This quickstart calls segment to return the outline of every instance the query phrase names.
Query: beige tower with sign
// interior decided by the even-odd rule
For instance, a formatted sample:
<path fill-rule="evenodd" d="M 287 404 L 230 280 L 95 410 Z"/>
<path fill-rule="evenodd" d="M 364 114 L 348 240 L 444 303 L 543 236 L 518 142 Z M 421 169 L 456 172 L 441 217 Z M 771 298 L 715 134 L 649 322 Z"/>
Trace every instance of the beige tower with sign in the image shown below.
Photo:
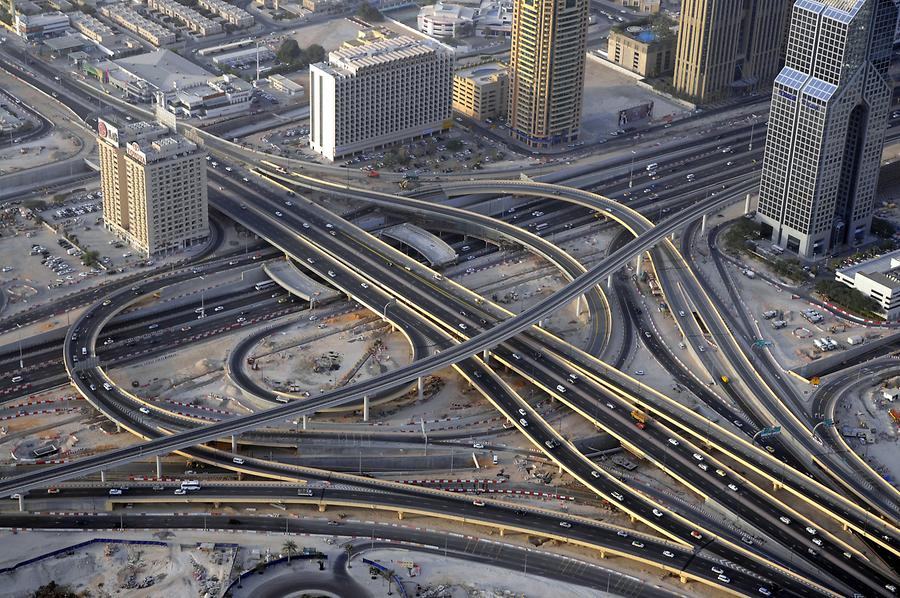
<path fill-rule="evenodd" d="M 101 184 L 105 227 L 145 256 L 160 255 L 177 251 L 203 240 L 209 235 L 205 154 L 197 146 L 158 123 L 141 122 L 119 125 L 103 119 L 98 119 L 98 141 L 101 170 Z"/>

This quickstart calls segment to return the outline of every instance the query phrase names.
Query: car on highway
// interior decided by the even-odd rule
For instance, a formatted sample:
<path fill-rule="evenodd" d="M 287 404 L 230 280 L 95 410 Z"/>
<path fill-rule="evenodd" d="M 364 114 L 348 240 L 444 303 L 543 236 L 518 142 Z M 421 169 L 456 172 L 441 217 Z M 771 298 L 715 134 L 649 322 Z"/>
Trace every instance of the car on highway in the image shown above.
<path fill-rule="evenodd" d="M 484 444 L 479 442 L 477 442 L 472 445 L 474 449 L 484 449 Z"/>
<path fill-rule="evenodd" d="M 660 510 L 654 508 L 652 511 L 653 515 L 658 518 L 660 518 L 664 515 L 663 514 Z"/>
<path fill-rule="evenodd" d="M 145 407 L 146 406 L 141 406 L 139 409 L 140 412 L 144 414 L 149 414 L 150 412 L 149 408 Z"/>
<path fill-rule="evenodd" d="M 526 419 L 523 418 L 519 420 L 520 425 L 523 427 L 528 427 L 528 423 Z"/>
<path fill-rule="evenodd" d="M 678 310 L 680 311 L 678 312 L 680 317 L 686 317 L 686 313 L 682 310 Z"/>
<path fill-rule="evenodd" d="M 592 477 L 596 478 L 600 478 L 600 473 L 596 470 L 592 470 L 591 473 Z"/>
<path fill-rule="evenodd" d="M 484 501 L 478 500 L 474 500 L 472 504 L 475 506 L 480 507 L 484 507 L 486 503 Z"/>
<path fill-rule="evenodd" d="M 812 540 L 813 544 L 814 544 L 821 547 L 823 544 L 822 540 L 820 538 L 816 537 L 815 536 Z"/>
<path fill-rule="evenodd" d="M 309 229 L 310 227 L 309 223 L 303 221 L 302 226 L 305 229 Z"/>
<path fill-rule="evenodd" d="M 236 319 L 237 323 L 242 323 L 246 322 L 246 317 L 240 317 Z"/>
<path fill-rule="evenodd" d="M 612 403 L 608 402 L 607 401 L 606 406 L 611 410 L 615 410 L 615 406 Z"/>
<path fill-rule="evenodd" d="M 679 446 L 679 441 L 673 438 L 668 438 L 668 443 L 674 446 Z"/>
<path fill-rule="evenodd" d="M 152 490 L 155 491 L 161 491 L 165 489 L 166 488 L 162 485 L 158 484 L 152 486 Z"/>
<path fill-rule="evenodd" d="M 754 544 L 753 540 L 749 537 L 745 536 L 741 536 L 740 540 L 745 544 L 751 546 Z"/>
<path fill-rule="evenodd" d="M 297 495 L 300 496 L 313 496 L 314 494 L 313 490 L 308 488 L 302 488 L 297 490 Z"/>
<path fill-rule="evenodd" d="M 771 596 L 772 592 L 767 588 L 765 587 L 761 587 L 757 589 L 759 593 L 764 596 Z"/>
<path fill-rule="evenodd" d="M 559 526 L 566 528 L 571 528 L 572 526 L 573 525 L 569 522 L 565 521 L 560 521 L 559 524 Z"/>
<path fill-rule="evenodd" d="M 511 355 L 514 359 L 519 360 L 523 359 L 521 357 L 521 356 L 516 353 L 512 353 Z"/>
<path fill-rule="evenodd" d="M 360 282 L 360 287 L 364 289 L 368 289 L 369 287 L 369 285 L 367 283 L 363 282 L 361 284 Z"/>
<path fill-rule="evenodd" d="M 738 486 L 732 483 L 727 485 L 728 489 L 729 489 L 736 492 L 739 489 Z"/>
<path fill-rule="evenodd" d="M 155 324 L 150 324 L 148 327 L 149 330 L 154 330 L 159 328 L 159 324 L 157 323 L 153 323 Z"/>
<path fill-rule="evenodd" d="M 718 476 L 723 477 L 724 477 L 727 475 L 725 471 L 721 469 L 716 469 L 715 472 Z"/>
<path fill-rule="evenodd" d="M 553 439 L 547 439 L 549 440 L 545 441 L 545 445 L 551 450 L 556 448 L 560 446 L 560 444 L 557 440 Z"/>
<path fill-rule="evenodd" d="M 699 540 L 703 537 L 701 533 L 693 529 L 690 533 L 691 537 L 695 539 Z"/>
<path fill-rule="evenodd" d="M 286 206 L 291 207 L 293 206 L 293 204 L 290 200 L 286 200 L 284 203 Z"/>
<path fill-rule="evenodd" d="M 693 458 L 698 461 L 702 461 L 704 460 L 703 456 L 695 452 L 692 455 Z"/>
<path fill-rule="evenodd" d="M 275 211 L 275 215 L 280 218 L 283 217 L 283 213 L 280 211 Z"/>
<path fill-rule="evenodd" d="M 698 467 L 702 470 L 704 471 L 708 471 L 709 468 L 707 464 L 700 462 L 702 463 L 698 463 Z"/>
<path fill-rule="evenodd" d="M 618 532 L 617 530 L 617 535 L 621 537 L 629 537 L 629 535 L 626 531 L 620 530 Z"/>
<path fill-rule="evenodd" d="M 332 270 L 328 270 L 327 273 L 329 277 L 334 278 L 336 277 L 336 273 Z"/>
<path fill-rule="evenodd" d="M 612 497 L 621 502 L 624 501 L 624 496 L 620 493 L 616 492 L 612 492 L 611 495 Z"/>
<path fill-rule="evenodd" d="M 667 550 L 662 552 L 663 555 L 669 558 L 674 558 L 675 556 L 676 555 L 672 552 Z"/>
<path fill-rule="evenodd" d="M 788 517 L 784 516 L 780 516 L 779 519 L 781 522 L 787 525 L 790 525 L 791 521 Z"/>
<path fill-rule="evenodd" d="M 56 494 L 60 492 L 60 489 L 55 487 L 52 487 L 47 489 L 47 493 L 50 494 Z"/>
<path fill-rule="evenodd" d="M 222 306 L 216 306 L 213 311 L 216 312 L 222 311 L 225 308 Z"/>
<path fill-rule="evenodd" d="M 113 488 L 109 489 L 108 494 L 111 496 L 122 495 L 122 490 L 118 488 Z"/>
<path fill-rule="evenodd" d="M 635 540 L 631 542 L 631 545 L 637 548 L 644 548 L 644 544 L 641 542 Z"/>
<path fill-rule="evenodd" d="M 244 459 L 243 459 L 239 457 L 234 457 L 232 460 L 234 464 L 236 464 L 240 465 L 244 464 Z"/>
<path fill-rule="evenodd" d="M 108 391 L 110 391 L 112 390 L 112 386 L 108 383 L 104 382 L 103 384 L 103 388 Z"/>
<path fill-rule="evenodd" d="M 187 494 L 187 490 L 183 488 L 176 488 L 174 492 L 175 495 L 185 495 Z"/>
<path fill-rule="evenodd" d="M 563 394 L 566 393 L 567 390 L 563 385 L 559 384 L 556 386 L 556 390 Z"/>
<path fill-rule="evenodd" d="M 725 571 L 721 568 L 716 566 L 711 567 L 711 569 L 712 572 L 718 574 L 723 574 L 724 572 Z"/>
<path fill-rule="evenodd" d="M 519 408 L 517 412 L 521 415 L 524 416 L 528 415 L 527 414 L 526 410 L 522 409 L 524 408 Z"/>
<path fill-rule="evenodd" d="M 193 328 L 189 325 L 185 325 L 181 327 L 181 331 L 186 332 L 191 330 Z"/>
<path fill-rule="evenodd" d="M 633 373 L 637 376 L 642 376 L 645 374 L 644 370 L 637 370 Z"/>
<path fill-rule="evenodd" d="M 731 582 L 730 578 L 724 575 L 718 575 L 717 579 L 721 582 L 727 584 Z"/>
<path fill-rule="evenodd" d="M 810 526 L 809 526 L 805 528 L 808 534 L 809 533 L 811 535 L 815 535 L 817 534 L 817 530 L 814 528 Z"/>
<path fill-rule="evenodd" d="M 462 330 L 467 330 L 467 325 L 464 323 L 458 323 L 458 327 Z"/>

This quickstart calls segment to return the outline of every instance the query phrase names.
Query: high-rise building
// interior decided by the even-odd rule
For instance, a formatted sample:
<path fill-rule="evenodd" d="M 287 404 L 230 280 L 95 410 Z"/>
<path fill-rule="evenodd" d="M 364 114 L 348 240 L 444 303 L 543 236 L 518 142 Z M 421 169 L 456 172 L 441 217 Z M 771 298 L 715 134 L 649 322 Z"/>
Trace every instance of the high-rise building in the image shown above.
<path fill-rule="evenodd" d="M 402 36 L 395 38 L 364 40 L 330 53 L 328 61 L 310 66 L 309 84 L 310 110 L 310 147 L 330 160 L 353 153 L 373 149 L 440 132 L 450 126 L 453 67 L 452 51 L 437 43 Z"/>
<path fill-rule="evenodd" d="M 840 245 L 861 243 L 870 227 L 892 90 L 888 71 L 898 11 L 892 0 L 798 0 L 793 6 L 785 65 L 774 84 L 762 173 L 758 214 L 764 232 L 775 244 L 808 258 L 821 257 Z"/>
<path fill-rule="evenodd" d="M 582 114 L 587 26 L 589 19 L 589 0 L 514 0 L 512 42 L 509 75 L 509 104 L 508 115 L 510 134 L 523 143 L 536 149 L 576 140 L 579 136 Z"/>
<path fill-rule="evenodd" d="M 781 59 L 787 13 L 790 5 L 786 0 L 684 0 L 681 5 L 680 21 L 673 82 L 676 92 L 698 103 L 702 103 L 744 93 L 758 89 L 768 89 L 781 66 Z"/>
<path fill-rule="evenodd" d="M 106 228 L 145 256 L 157 255 L 181 249 L 206 238 L 209 234 L 205 154 L 197 146 L 158 123 L 136 122 L 119 125 L 105 119 L 98 119 L 98 145 L 100 160 L 104 223 Z"/>

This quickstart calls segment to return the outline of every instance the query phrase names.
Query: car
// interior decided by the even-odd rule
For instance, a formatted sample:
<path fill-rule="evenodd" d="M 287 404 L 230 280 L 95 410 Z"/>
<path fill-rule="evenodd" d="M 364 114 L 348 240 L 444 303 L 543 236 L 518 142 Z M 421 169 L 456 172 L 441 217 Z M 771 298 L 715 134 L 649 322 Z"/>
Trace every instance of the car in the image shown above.
<path fill-rule="evenodd" d="M 732 483 L 727 486 L 728 488 L 729 489 L 736 492 L 737 490 L 738 492 L 738 486 Z"/>
<path fill-rule="evenodd" d="M 754 543 L 752 539 L 750 537 L 746 536 L 741 536 L 741 542 L 742 542 L 747 545 L 752 546 Z"/>
<path fill-rule="evenodd" d="M 523 408 L 519 408 L 518 411 L 518 413 L 522 416 L 526 416 L 527 414 L 527 413 Z"/>
<path fill-rule="evenodd" d="M 774 454 L 775 452 L 775 448 L 770 445 L 766 445 L 765 448 L 767 451 Z"/>
<path fill-rule="evenodd" d="M 567 389 L 562 385 L 558 384 L 556 387 L 556 390 L 563 394 L 567 392 L 566 391 Z"/>
<path fill-rule="evenodd" d="M 240 317 L 235 321 L 238 323 L 242 323 L 246 322 L 246 318 L 244 317 Z"/>
<path fill-rule="evenodd" d="M 122 490 L 118 488 L 113 488 L 109 489 L 108 494 L 111 496 L 122 495 Z"/>
<path fill-rule="evenodd" d="M 637 370 L 633 373 L 637 376 L 642 376 L 645 374 L 644 370 Z"/>
<path fill-rule="evenodd" d="M 741 423 L 739 420 L 735 420 L 732 422 L 736 427 L 741 428 L 743 427 L 742 421 Z"/>
<path fill-rule="evenodd" d="M 813 556 L 818 556 L 818 552 L 812 548 L 811 547 L 807 549 L 807 551 L 808 553 Z"/>
<path fill-rule="evenodd" d="M 559 524 L 560 527 L 569 528 L 573 527 L 572 526 L 572 524 L 566 521 L 560 521 Z"/>
<path fill-rule="evenodd" d="M 150 412 L 149 408 L 145 407 L 146 406 L 141 406 L 139 409 L 140 412 L 144 414 L 149 414 Z"/>
<path fill-rule="evenodd" d="M 711 567 L 711 569 L 712 572 L 718 574 L 723 574 L 724 572 L 725 571 L 721 568 L 716 566 Z"/>
<path fill-rule="evenodd" d="M 721 469 L 717 469 L 716 468 L 715 473 L 721 477 L 725 477 L 727 475 L 725 471 Z"/>
<path fill-rule="evenodd" d="M 644 544 L 641 542 L 635 540 L 631 542 L 631 545 L 637 548 L 644 548 Z"/>
<path fill-rule="evenodd" d="M 661 518 L 663 515 L 663 513 L 657 509 L 654 508 L 652 511 L 653 515 L 658 518 Z"/>
<path fill-rule="evenodd" d="M 695 539 L 699 540 L 703 537 L 701 533 L 693 529 L 690 533 L 691 537 L 695 538 Z"/>
<path fill-rule="evenodd" d="M 475 506 L 479 507 L 483 507 L 485 506 L 485 502 L 480 500 L 474 500 L 472 504 Z"/>
<path fill-rule="evenodd" d="M 334 278 L 335 278 L 336 274 L 333 270 L 328 270 L 327 273 L 329 277 Z"/>
<path fill-rule="evenodd" d="M 852 557 L 851 553 L 850 553 L 846 551 L 842 552 L 842 554 L 845 557 L 843 558 L 851 559 Z"/>
<path fill-rule="evenodd" d="M 787 525 L 788 525 L 792 522 L 791 521 L 788 517 L 784 516 L 780 516 L 779 519 L 781 522 Z"/>
<path fill-rule="evenodd" d="M 283 217 L 283 213 L 280 211 L 275 211 L 275 215 L 280 218 Z"/>
<path fill-rule="evenodd" d="M 897 587 L 895 585 L 891 584 L 887 584 L 883 587 L 893 593 L 896 593 L 897 589 Z"/>
<path fill-rule="evenodd" d="M 332 229 L 334 228 L 333 224 L 329 223 L 325 223 L 327 224 L 325 225 L 327 229 Z"/>
<path fill-rule="evenodd" d="M 557 440 L 553 439 L 547 439 L 549 440 L 545 441 L 545 445 L 551 450 L 556 448 L 560 446 L 560 444 Z"/>
<path fill-rule="evenodd" d="M 369 287 L 370 286 L 366 283 L 364 282 L 360 284 L 360 287 L 364 289 L 368 289 Z"/>
<path fill-rule="evenodd" d="M 187 490 L 183 488 L 176 488 L 174 492 L 175 495 L 183 495 L 187 494 Z"/>
<path fill-rule="evenodd" d="M 484 449 L 484 444 L 479 442 L 477 442 L 472 445 L 474 449 Z"/>
<path fill-rule="evenodd" d="M 817 530 L 814 528 L 810 526 L 809 526 L 805 528 L 808 534 L 813 535 L 813 536 L 817 534 Z"/>
<path fill-rule="evenodd" d="M 618 532 L 617 530 L 617 535 L 621 537 L 629 537 L 629 535 L 627 532 L 623 530 L 619 530 Z"/>
<path fill-rule="evenodd" d="M 700 462 L 702 463 L 698 463 L 698 467 L 702 470 L 704 471 L 708 471 L 709 468 L 707 464 Z"/>
<path fill-rule="evenodd" d="M 318 315 L 314 314 L 309 316 L 309 321 L 314 321 L 318 320 Z"/>
<path fill-rule="evenodd" d="M 612 403 L 608 402 L 607 401 L 606 406 L 611 410 L 615 410 L 615 406 Z"/>
<path fill-rule="evenodd" d="M 516 353 L 512 353 L 511 355 L 514 359 L 519 360 L 521 360 L 522 359 L 520 355 Z"/>
<path fill-rule="evenodd" d="M 698 461 L 702 461 L 704 460 L 703 456 L 695 452 L 692 455 L 693 458 Z"/>
<path fill-rule="evenodd" d="M 189 325 L 185 325 L 181 327 L 181 331 L 187 332 L 185 331 L 189 331 L 193 328 Z"/>
<path fill-rule="evenodd" d="M 523 418 L 519 420 L 520 425 L 523 427 L 528 427 L 528 423 L 526 419 Z"/>
<path fill-rule="evenodd" d="M 467 330 L 467 325 L 464 323 L 459 323 L 458 326 L 461 330 Z"/>
<path fill-rule="evenodd" d="M 150 324 L 148 327 L 149 330 L 154 330 L 160 327 L 158 323 L 153 323 L 155 324 Z"/>
<path fill-rule="evenodd" d="M 678 312 L 680 317 L 686 317 L 686 313 L 682 310 L 678 310 L 680 311 Z"/>
<path fill-rule="evenodd" d="M 594 470 L 592 470 L 591 473 L 592 477 L 596 478 L 600 478 L 600 475 L 598 471 Z"/>
<path fill-rule="evenodd" d="M 289 207 L 293 206 L 293 204 L 290 200 L 286 200 L 284 203 L 285 205 Z"/>
<path fill-rule="evenodd" d="M 666 550 L 661 553 L 668 558 L 674 558 L 675 556 L 675 554 L 673 552 Z"/>
<path fill-rule="evenodd" d="M 223 306 L 216 306 L 213 311 L 215 312 L 219 312 L 225 309 L 224 308 Z"/>
<path fill-rule="evenodd" d="M 235 457 L 232 459 L 233 463 L 240 465 L 244 464 L 244 459 L 243 459 L 239 457 Z"/>
<path fill-rule="evenodd" d="M 624 501 L 624 496 L 620 493 L 616 492 L 612 492 L 611 495 L 612 497 L 621 502 Z"/>
<path fill-rule="evenodd" d="M 718 575 L 717 579 L 721 582 L 727 584 L 731 582 L 730 578 L 724 575 Z"/>
<path fill-rule="evenodd" d="M 47 489 L 47 493 L 50 494 L 56 494 L 60 492 L 60 489 L 55 487 L 52 487 Z"/>
<path fill-rule="evenodd" d="M 673 438 L 668 438 L 668 443 L 674 446 L 679 446 L 679 441 Z"/>
<path fill-rule="evenodd" d="M 698 349 L 699 352 L 705 352 L 705 347 L 703 346 L 699 346 Z"/>
<path fill-rule="evenodd" d="M 644 334 L 645 337 L 649 339 L 650 338 L 652 338 L 652 334 L 648 331 L 645 331 Z"/>
<path fill-rule="evenodd" d="M 765 587 L 761 587 L 757 591 L 762 595 L 766 596 L 770 596 L 773 594 L 770 590 Z"/>

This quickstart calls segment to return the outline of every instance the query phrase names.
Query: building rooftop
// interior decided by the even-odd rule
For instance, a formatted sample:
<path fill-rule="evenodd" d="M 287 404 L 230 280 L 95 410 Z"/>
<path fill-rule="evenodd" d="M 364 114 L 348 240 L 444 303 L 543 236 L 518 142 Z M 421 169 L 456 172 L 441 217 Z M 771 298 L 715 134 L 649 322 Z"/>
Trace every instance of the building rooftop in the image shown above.
<path fill-rule="evenodd" d="M 207 81 L 216 78 L 213 74 L 168 49 L 161 49 L 155 51 L 119 59 L 113 62 L 119 66 L 134 75 L 146 81 L 160 90 L 167 91 L 187 88 L 201 84 L 206 84 Z"/>
<path fill-rule="evenodd" d="M 887 287 L 900 288 L 900 250 L 896 250 L 837 271 L 839 281 L 842 277 L 852 280 L 858 275 L 864 276 Z"/>
<path fill-rule="evenodd" d="M 437 46 L 425 40 L 416 39 L 406 36 L 370 41 L 359 46 L 338 50 L 330 53 L 328 65 L 334 70 L 342 70 L 348 73 L 356 74 L 358 71 L 383 65 L 399 60 L 434 54 L 437 50 Z"/>
<path fill-rule="evenodd" d="M 59 52 L 76 48 L 82 49 L 88 42 L 82 35 L 76 34 L 47 39 L 43 43 L 54 52 Z"/>
<path fill-rule="evenodd" d="M 486 83 L 493 79 L 496 75 L 506 73 L 507 71 L 507 66 L 498 62 L 493 62 L 482 64 L 456 71 L 455 75 L 462 78 L 471 79 L 479 83 Z"/>

